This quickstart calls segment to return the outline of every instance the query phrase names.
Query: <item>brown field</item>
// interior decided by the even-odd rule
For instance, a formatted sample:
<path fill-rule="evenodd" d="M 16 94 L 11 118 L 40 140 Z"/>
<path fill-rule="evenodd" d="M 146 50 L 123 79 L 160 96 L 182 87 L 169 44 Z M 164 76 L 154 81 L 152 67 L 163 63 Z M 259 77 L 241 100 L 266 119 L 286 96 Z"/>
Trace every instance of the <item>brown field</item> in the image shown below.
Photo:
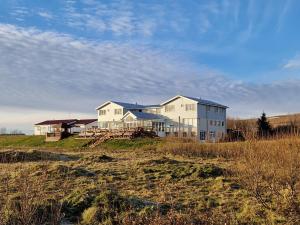
<path fill-rule="evenodd" d="M 45 144 L 40 137 L 0 137 L 0 225 L 59 224 L 203 224 L 300 224 L 300 139 L 296 137 L 266 141 L 256 141 L 210 144 L 202 144 L 187 140 L 173 139 L 146 139 L 110 141 L 94 149 L 86 148 L 84 143 L 71 139 L 55 144 Z"/>

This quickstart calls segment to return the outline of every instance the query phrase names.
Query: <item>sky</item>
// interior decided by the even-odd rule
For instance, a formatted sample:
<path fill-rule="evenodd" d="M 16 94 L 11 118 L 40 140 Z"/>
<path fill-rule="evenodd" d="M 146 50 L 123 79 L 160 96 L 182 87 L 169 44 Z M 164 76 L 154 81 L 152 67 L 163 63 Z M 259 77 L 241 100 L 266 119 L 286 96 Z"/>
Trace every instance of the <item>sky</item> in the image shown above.
<path fill-rule="evenodd" d="M 22 130 L 27 133 L 32 132 L 34 123 L 49 119 L 80 118 L 96 118 L 96 107 L 108 99 L 143 104 L 154 104 L 162 102 L 177 94 L 204 98 L 229 106 L 228 115 L 232 117 L 246 118 L 259 116 L 263 111 L 270 115 L 284 114 L 300 112 L 300 31 L 299 27 L 300 15 L 300 1 L 294 0 L 173 0 L 149 0 L 133 1 L 113 0 L 109 1 L 91 0 L 0 0 L 0 127 Z"/>

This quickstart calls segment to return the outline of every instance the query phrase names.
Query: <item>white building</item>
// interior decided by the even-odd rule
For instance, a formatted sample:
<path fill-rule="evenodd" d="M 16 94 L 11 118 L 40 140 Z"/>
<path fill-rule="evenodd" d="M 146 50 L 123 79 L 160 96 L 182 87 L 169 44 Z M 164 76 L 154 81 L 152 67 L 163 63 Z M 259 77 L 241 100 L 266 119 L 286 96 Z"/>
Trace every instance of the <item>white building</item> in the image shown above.
<path fill-rule="evenodd" d="M 94 128 L 98 127 L 98 124 L 97 119 L 84 119 L 80 120 L 74 119 L 66 119 L 64 120 L 49 120 L 38 123 L 34 125 L 34 135 L 45 135 L 48 133 L 52 133 L 58 130 L 62 132 L 62 131 L 66 131 L 71 134 L 78 133 L 85 130 L 90 128 Z"/>
<path fill-rule="evenodd" d="M 203 141 L 207 140 L 214 142 L 222 138 L 226 133 L 226 112 L 227 106 L 222 105 L 212 101 L 179 95 L 178 95 L 158 105 L 142 105 L 110 101 L 104 103 L 97 108 L 98 116 L 98 127 L 104 129 L 117 129 L 127 127 L 143 127 L 146 129 L 153 130 L 161 137 L 167 136 L 188 137 L 197 139 Z"/>

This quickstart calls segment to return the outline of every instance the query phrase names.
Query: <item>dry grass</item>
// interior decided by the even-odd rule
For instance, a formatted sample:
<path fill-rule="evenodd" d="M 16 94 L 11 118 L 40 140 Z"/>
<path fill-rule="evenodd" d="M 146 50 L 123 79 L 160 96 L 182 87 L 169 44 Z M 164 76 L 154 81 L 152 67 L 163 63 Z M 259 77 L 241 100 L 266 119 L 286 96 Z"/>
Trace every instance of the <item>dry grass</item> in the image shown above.
<path fill-rule="evenodd" d="M 63 153 L 56 150 L 54 152 L 19 149 L 15 151 L 1 150 L 2 163 L 0 165 L 0 225 L 16 224 L 61 224 L 66 221 L 73 224 L 226 224 L 299 224 L 300 176 L 300 139 L 293 137 L 283 139 L 264 141 L 252 141 L 232 143 L 202 144 L 190 140 L 170 139 L 154 141 L 139 140 L 135 143 L 106 143 L 105 148 L 74 150 L 65 149 Z"/>

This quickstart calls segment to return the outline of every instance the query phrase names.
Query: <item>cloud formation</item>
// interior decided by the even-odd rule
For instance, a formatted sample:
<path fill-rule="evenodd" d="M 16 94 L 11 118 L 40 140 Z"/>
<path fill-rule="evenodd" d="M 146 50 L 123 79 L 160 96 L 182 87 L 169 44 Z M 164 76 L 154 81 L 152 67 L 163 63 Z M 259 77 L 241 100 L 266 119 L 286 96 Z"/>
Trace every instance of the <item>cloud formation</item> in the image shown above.
<path fill-rule="evenodd" d="M 293 58 L 288 61 L 283 67 L 285 69 L 300 69 L 300 56 L 299 54 L 297 55 Z"/>
<path fill-rule="evenodd" d="M 146 46 L 133 46 L 129 44 L 110 42 L 95 42 L 82 39 L 77 39 L 64 34 L 49 32 L 43 32 L 34 28 L 26 29 L 10 25 L 0 24 L 0 104 L 1 108 L 12 109 L 25 109 L 46 111 L 48 116 L 50 111 L 63 111 L 65 116 L 69 112 L 93 115 L 96 106 L 109 99 L 132 102 L 158 103 L 176 94 L 182 94 L 205 98 L 218 101 L 230 107 L 229 114 L 242 117 L 258 115 L 264 110 L 273 114 L 295 112 L 300 111 L 299 99 L 300 81 L 296 79 L 262 84 L 247 83 L 231 79 L 221 72 L 205 66 L 196 66 L 181 57 Z M 291 67 L 297 65 L 293 60 L 286 67 Z M 6 121 L 0 119 L 0 125 Z"/>

